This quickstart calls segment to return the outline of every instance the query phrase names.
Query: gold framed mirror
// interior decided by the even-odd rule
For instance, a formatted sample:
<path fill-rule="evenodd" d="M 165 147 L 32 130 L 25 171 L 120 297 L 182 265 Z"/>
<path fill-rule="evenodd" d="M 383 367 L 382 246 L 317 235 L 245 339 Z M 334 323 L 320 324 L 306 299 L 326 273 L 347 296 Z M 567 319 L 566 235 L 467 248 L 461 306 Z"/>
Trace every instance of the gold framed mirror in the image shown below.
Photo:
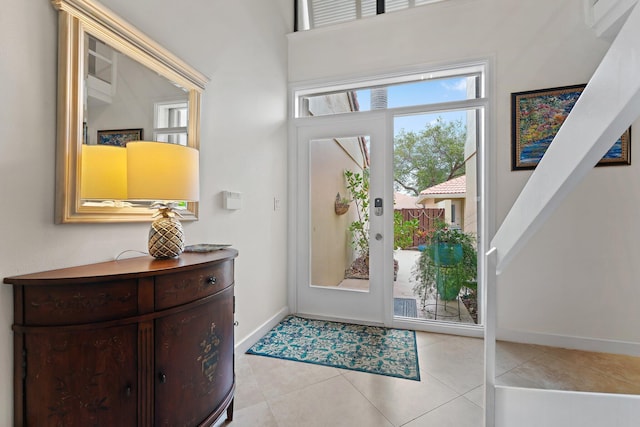
<path fill-rule="evenodd" d="M 128 140 L 150 140 L 177 143 L 199 149 L 201 95 L 208 78 L 181 60 L 108 9 L 93 0 L 51 0 L 54 6 L 59 11 L 58 50 L 57 154 L 56 165 L 56 223 L 91 222 L 122 222 L 151 221 L 150 203 L 131 200 L 98 200 L 85 198 L 87 191 L 83 191 L 83 146 L 124 146 Z M 198 213 L 198 202 L 184 202 L 183 220 L 196 220 Z M 85 170 L 85 180 L 91 175 Z"/>

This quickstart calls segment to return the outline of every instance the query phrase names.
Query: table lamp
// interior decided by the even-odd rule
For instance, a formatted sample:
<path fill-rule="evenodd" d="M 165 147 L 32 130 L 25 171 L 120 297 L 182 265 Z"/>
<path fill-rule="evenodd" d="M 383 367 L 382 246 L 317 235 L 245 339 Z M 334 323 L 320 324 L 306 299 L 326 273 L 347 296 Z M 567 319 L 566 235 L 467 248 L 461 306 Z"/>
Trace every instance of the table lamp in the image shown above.
<path fill-rule="evenodd" d="M 144 141 L 127 142 L 127 199 L 153 201 L 152 207 L 158 208 L 158 212 L 153 217 L 158 217 L 151 225 L 148 244 L 149 254 L 156 258 L 171 258 L 179 256 L 184 251 L 184 233 L 183 228 L 176 216 L 180 214 L 175 210 L 179 202 L 188 201 L 197 201 L 199 197 L 199 153 L 196 149 L 176 144 Z"/>
<path fill-rule="evenodd" d="M 127 153 L 124 147 L 104 145 L 89 145 L 83 144 L 81 148 L 80 198 L 84 200 L 98 200 L 100 205 L 106 204 L 116 206 L 127 199 Z"/>

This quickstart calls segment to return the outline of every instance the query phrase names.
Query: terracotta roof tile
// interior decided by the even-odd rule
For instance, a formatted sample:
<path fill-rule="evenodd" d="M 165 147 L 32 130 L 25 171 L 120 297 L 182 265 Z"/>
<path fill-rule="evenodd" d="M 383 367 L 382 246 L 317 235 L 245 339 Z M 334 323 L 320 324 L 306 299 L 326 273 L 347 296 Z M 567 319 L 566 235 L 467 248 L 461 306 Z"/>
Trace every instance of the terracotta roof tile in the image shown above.
<path fill-rule="evenodd" d="M 430 195 L 453 194 L 457 194 L 466 193 L 466 175 L 461 176 L 428 188 L 420 192 L 420 195 Z"/>

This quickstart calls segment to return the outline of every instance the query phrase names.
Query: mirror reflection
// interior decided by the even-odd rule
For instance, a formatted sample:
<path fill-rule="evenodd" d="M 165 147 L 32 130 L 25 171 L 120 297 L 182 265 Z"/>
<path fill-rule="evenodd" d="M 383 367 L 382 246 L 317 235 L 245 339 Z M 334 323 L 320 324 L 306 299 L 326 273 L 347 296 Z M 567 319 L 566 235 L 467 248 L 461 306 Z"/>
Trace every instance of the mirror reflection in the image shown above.
<path fill-rule="evenodd" d="M 148 202 L 128 200 L 123 179 L 118 173 L 127 142 L 143 140 L 165 142 L 199 148 L 201 94 L 208 78 L 165 49 L 95 0 L 55 0 L 52 5 L 59 11 L 58 58 L 58 121 L 56 179 L 56 223 L 83 222 L 127 222 L 152 220 Z M 197 219 L 198 202 L 184 203 L 183 219 Z"/>
<path fill-rule="evenodd" d="M 156 73 L 90 34 L 85 34 L 85 63 L 83 93 L 83 143 L 81 150 L 82 166 L 80 172 L 80 194 L 82 206 L 121 207 L 148 206 L 150 202 L 137 202 L 127 201 L 126 188 L 126 159 L 124 149 L 128 141 L 149 140 L 188 145 L 188 90 Z"/>
<path fill-rule="evenodd" d="M 187 144 L 188 91 L 165 78 L 92 36 L 87 33 L 87 66 L 85 72 L 85 110 L 84 114 L 87 132 L 84 143 L 112 145 L 122 143 L 122 138 L 104 136 L 101 140 L 98 136 L 107 131 L 134 129 L 141 129 L 140 140 L 145 138 L 160 141 Z"/>

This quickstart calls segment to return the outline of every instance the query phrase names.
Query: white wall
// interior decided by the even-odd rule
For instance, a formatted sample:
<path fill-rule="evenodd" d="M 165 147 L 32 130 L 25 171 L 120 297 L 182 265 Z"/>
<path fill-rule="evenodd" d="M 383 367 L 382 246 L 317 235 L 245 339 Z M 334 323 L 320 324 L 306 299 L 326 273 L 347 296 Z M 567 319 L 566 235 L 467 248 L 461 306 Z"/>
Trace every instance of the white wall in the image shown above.
<path fill-rule="evenodd" d="M 510 170 L 511 140 L 510 93 L 587 82 L 608 47 L 608 42 L 597 38 L 585 23 L 582 0 L 543 0 L 532 2 L 505 0 L 450 0 L 444 2 L 311 32 L 294 34 L 289 39 L 289 62 L 290 82 L 361 77 L 424 66 L 439 66 L 480 59 L 489 59 L 491 66 L 489 81 L 491 88 L 490 135 L 491 189 L 495 198 L 490 202 L 496 214 L 491 226 L 499 225 L 532 172 Z M 634 166 L 595 168 L 498 280 L 498 319 L 502 336 L 515 339 L 616 351 L 636 351 L 640 342 L 639 314 L 640 286 L 635 282 L 640 273 L 640 263 L 634 262 L 640 253 L 640 222 L 635 220 L 640 212 L 639 168 Z"/>
<path fill-rule="evenodd" d="M 184 223 L 188 243 L 232 243 L 240 252 L 236 265 L 237 320 L 236 341 L 241 340 L 286 305 L 286 210 L 274 211 L 273 197 L 281 198 L 280 206 L 286 206 L 286 176 L 287 42 L 285 34 L 292 29 L 293 4 L 290 0 L 265 1 L 261 0 L 228 1 L 194 0 L 178 4 L 168 0 L 106 0 L 102 2 L 212 79 L 206 88 L 203 98 L 201 144 L 201 187 L 200 222 Z M 0 230 L 0 277 L 108 260 L 125 249 L 145 250 L 149 224 L 76 224 L 54 225 L 54 178 L 55 174 L 57 13 L 48 0 L 11 0 L 0 15 L 0 91 L 3 95 L 0 105 L 0 198 L 3 202 Z M 4 284 L 0 289 L 0 387 L 0 426 L 12 425 L 12 290 Z M 221 190 L 241 191 L 243 207 L 240 211 L 226 211 L 221 208 Z"/>

